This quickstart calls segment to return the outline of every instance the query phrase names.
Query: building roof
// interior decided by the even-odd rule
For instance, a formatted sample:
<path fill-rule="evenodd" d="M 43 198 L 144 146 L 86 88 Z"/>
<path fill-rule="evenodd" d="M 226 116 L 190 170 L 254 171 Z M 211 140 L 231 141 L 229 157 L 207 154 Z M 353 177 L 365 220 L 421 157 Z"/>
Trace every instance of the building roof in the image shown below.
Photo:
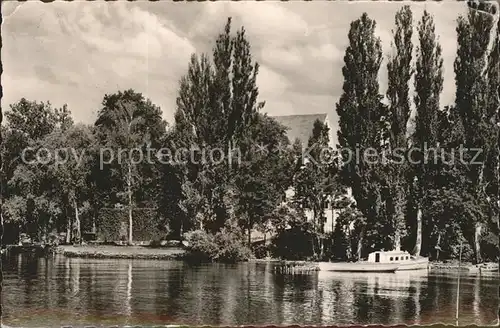
<path fill-rule="evenodd" d="M 327 113 L 321 113 L 319 114 L 311 114 L 295 115 L 275 116 L 272 117 L 281 124 L 288 128 L 287 135 L 291 143 L 294 143 L 296 139 L 299 139 L 303 144 L 307 144 L 310 136 L 311 136 L 315 121 L 319 120 L 324 123 L 327 117 Z"/>

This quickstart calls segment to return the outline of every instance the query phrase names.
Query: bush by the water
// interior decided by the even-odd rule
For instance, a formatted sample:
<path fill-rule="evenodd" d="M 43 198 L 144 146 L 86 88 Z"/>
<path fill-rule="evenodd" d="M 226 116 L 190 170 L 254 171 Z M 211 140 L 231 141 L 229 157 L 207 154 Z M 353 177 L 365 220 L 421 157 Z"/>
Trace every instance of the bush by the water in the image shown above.
<path fill-rule="evenodd" d="M 203 230 L 197 230 L 189 232 L 184 235 L 185 240 L 188 244 L 187 249 L 189 251 L 191 259 L 193 259 L 201 262 L 206 261 L 231 262 L 235 262 L 248 260 L 252 255 L 251 251 L 244 242 L 245 238 L 239 229 L 230 226 L 224 228 L 219 232 L 214 235 Z"/>

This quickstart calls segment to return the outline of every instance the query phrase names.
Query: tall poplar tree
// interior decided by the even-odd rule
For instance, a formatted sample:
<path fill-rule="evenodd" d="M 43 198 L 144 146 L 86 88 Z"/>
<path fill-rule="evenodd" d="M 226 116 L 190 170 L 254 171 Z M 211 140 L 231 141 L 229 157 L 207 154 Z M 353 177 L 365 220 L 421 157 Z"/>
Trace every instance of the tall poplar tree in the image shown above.
<path fill-rule="evenodd" d="M 491 123 L 495 126 L 496 136 L 493 136 L 492 146 L 488 164 L 488 180 L 491 181 L 487 188 L 487 192 L 491 200 L 492 206 L 494 210 L 490 212 L 496 217 L 492 217 L 489 226 L 490 237 L 492 231 L 496 230 L 498 235 L 500 231 L 500 164 L 499 152 L 500 142 L 500 65 L 500 14 L 498 11 L 500 8 L 500 2 L 498 2 L 498 7 L 490 6 L 486 7 L 486 13 L 496 15 L 497 22 L 497 26 L 492 29 L 491 33 L 492 43 L 488 59 L 487 73 L 488 93 L 488 115 L 491 119 Z M 498 251 L 500 238 L 494 238 L 496 247 Z"/>
<path fill-rule="evenodd" d="M 406 5 L 396 13 L 395 19 L 396 29 L 393 33 L 394 40 L 392 41 L 393 53 L 389 59 L 387 67 L 388 71 L 388 84 L 387 97 L 389 101 L 389 111 L 387 119 L 389 124 L 389 143 L 391 154 L 397 155 L 406 152 L 408 146 L 407 133 L 407 125 L 410 115 L 409 82 L 413 74 L 412 61 L 412 57 L 413 45 L 411 40 L 413 31 L 412 18 L 412 13 L 410 7 Z M 396 250 L 399 250 L 401 246 L 401 239 L 405 234 L 405 209 L 408 186 L 406 177 L 407 165 L 406 161 L 401 162 L 391 156 L 391 160 L 388 164 L 388 170 L 387 181 L 389 192 L 389 213 L 394 229 L 394 238 L 393 245 Z"/>
<path fill-rule="evenodd" d="M 241 28 L 233 34 L 231 30 L 231 17 L 226 22 L 223 32 L 218 36 L 211 58 L 205 54 L 199 56 L 193 55 L 189 64 L 188 73 L 181 79 L 175 119 L 175 126 L 177 137 L 174 143 L 188 147 L 194 146 L 207 150 L 218 148 L 224 151 L 225 159 L 230 160 L 228 155 L 238 148 L 240 152 L 250 151 L 246 145 L 250 127 L 255 124 L 259 110 L 263 107 L 264 103 L 258 101 L 258 89 L 256 83 L 259 67 L 258 63 L 254 62 L 245 29 Z M 179 177 L 182 181 L 181 210 L 189 217 L 196 217 L 200 228 L 206 222 L 214 232 L 221 228 L 228 217 L 230 211 L 232 194 L 230 185 L 233 173 L 228 162 L 216 166 L 212 162 L 197 163 L 187 163 L 179 173 Z"/>
<path fill-rule="evenodd" d="M 456 107 L 464 125 L 465 148 L 482 150 L 475 161 L 482 163 L 478 165 L 472 162 L 474 154 L 466 152 L 464 157 L 468 165 L 465 174 L 469 181 L 469 189 L 478 203 L 482 203 L 485 199 L 491 201 L 491 197 L 486 194 L 488 182 L 486 178 L 488 169 L 488 159 L 496 145 L 496 126 L 488 109 L 488 91 L 487 70 L 488 50 L 490 43 L 490 35 L 493 25 L 493 16 L 474 9 L 469 9 L 467 17 L 459 17 L 457 29 L 458 40 L 457 55 L 455 60 L 456 88 Z M 474 227 L 474 231 L 473 236 L 469 242 L 473 243 L 476 262 L 481 262 L 480 240 L 486 217 L 485 215 L 476 215 L 470 214 L 469 221 Z"/>
<path fill-rule="evenodd" d="M 415 131 L 413 137 L 413 146 L 421 150 L 412 157 L 412 161 L 416 163 L 415 168 L 416 177 L 414 185 L 415 189 L 413 202 L 415 203 L 417 209 L 416 218 L 417 223 L 416 242 L 414 250 L 414 254 L 419 255 L 421 250 L 422 236 L 422 218 L 425 217 L 424 209 L 422 205 L 422 199 L 432 183 L 431 167 L 426 159 L 428 157 L 427 150 L 437 146 L 438 142 L 438 115 L 440 108 L 440 97 L 443 87 L 443 68 L 442 49 L 437 39 L 433 17 L 425 10 L 418 25 L 419 45 L 417 50 L 415 84 L 415 93 L 414 100 L 416 109 L 415 126 Z"/>
<path fill-rule="evenodd" d="M 375 152 L 379 154 L 382 147 L 382 115 L 386 110 L 381 102 L 382 96 L 379 92 L 378 73 L 382 59 L 381 41 L 375 34 L 376 22 L 368 17 L 366 12 L 360 18 L 351 23 L 348 35 L 349 43 L 344 56 L 344 66 L 342 70 L 344 79 L 343 93 L 336 107 L 339 118 L 339 129 L 338 133 L 339 145 L 343 151 L 344 161 L 343 173 L 360 210 L 368 221 L 360 227 L 360 235 L 358 241 L 358 259 L 362 257 L 364 238 L 367 231 L 381 221 L 382 196 L 381 191 L 382 175 L 380 171 L 380 159 L 367 158 Z M 348 159 L 348 152 L 356 158 Z M 369 148 L 369 154 L 364 153 Z"/>

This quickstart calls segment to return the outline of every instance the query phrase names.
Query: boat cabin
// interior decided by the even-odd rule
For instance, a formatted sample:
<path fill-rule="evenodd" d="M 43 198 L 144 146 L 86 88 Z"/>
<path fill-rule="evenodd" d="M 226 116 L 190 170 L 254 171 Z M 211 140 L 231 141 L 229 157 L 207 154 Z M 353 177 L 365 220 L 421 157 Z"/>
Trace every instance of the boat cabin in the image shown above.
<path fill-rule="evenodd" d="M 369 254 L 368 258 L 368 262 L 375 263 L 398 263 L 408 261 L 412 259 L 412 255 L 407 252 L 403 251 L 376 251 L 378 252 L 373 252 Z"/>

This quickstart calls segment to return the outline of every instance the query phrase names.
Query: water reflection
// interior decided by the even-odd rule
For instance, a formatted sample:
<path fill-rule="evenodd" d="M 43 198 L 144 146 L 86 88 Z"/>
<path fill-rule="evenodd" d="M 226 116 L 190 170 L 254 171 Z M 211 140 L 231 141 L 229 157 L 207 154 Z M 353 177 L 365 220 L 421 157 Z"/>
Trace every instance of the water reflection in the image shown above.
<path fill-rule="evenodd" d="M 128 264 L 127 284 L 127 288 L 126 307 L 126 313 L 129 317 L 131 314 L 131 309 L 132 289 L 132 264 L 130 261 Z"/>
<path fill-rule="evenodd" d="M 5 323 L 14 326 L 48 326 L 101 324 L 106 325 L 146 325 L 183 323 L 190 325 L 212 324 L 217 325 L 241 325 L 246 324 L 263 325 L 271 323 L 284 325 L 299 324 L 319 325 L 334 324 L 342 325 L 363 324 L 424 324 L 437 322 L 454 323 L 456 301 L 456 276 L 444 275 L 428 275 L 427 271 L 411 271 L 392 274 L 349 274 L 321 272 L 306 276 L 283 276 L 272 273 L 272 264 L 243 263 L 236 265 L 215 264 L 196 266 L 174 261 L 110 260 L 71 259 L 58 256 L 52 259 L 38 258 L 25 255 L 5 259 L 4 293 L 3 306 Z M 461 324 L 490 324 L 495 322 L 498 305 L 496 290 L 499 281 L 497 276 L 487 277 L 466 276 L 461 278 L 460 304 Z"/>

